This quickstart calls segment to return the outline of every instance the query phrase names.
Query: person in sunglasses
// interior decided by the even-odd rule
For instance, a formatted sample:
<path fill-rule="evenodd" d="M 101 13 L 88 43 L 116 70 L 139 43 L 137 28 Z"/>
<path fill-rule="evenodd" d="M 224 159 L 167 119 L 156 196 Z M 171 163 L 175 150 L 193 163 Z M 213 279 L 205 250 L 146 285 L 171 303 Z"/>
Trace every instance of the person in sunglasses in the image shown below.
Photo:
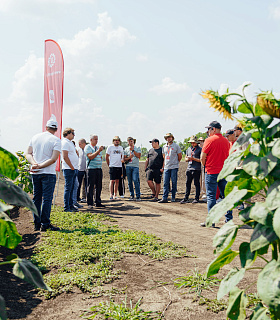
<path fill-rule="evenodd" d="M 224 198 L 224 192 L 226 184 L 227 183 L 225 179 L 217 180 L 219 174 L 223 167 L 224 162 L 229 154 L 229 143 L 227 139 L 221 134 L 221 125 L 218 121 L 213 121 L 206 127 L 208 130 L 208 138 L 206 139 L 202 149 L 201 156 L 201 162 L 205 167 L 205 179 L 207 199 L 207 204 L 208 214 L 213 206 L 216 204 L 216 198 L 217 186 L 219 187 L 220 193 L 222 198 Z M 225 222 L 229 222 L 232 218 L 232 211 L 228 211 L 225 216 Z M 205 222 L 201 223 L 202 228 L 206 226 Z M 214 223 L 211 227 L 215 227 Z"/>

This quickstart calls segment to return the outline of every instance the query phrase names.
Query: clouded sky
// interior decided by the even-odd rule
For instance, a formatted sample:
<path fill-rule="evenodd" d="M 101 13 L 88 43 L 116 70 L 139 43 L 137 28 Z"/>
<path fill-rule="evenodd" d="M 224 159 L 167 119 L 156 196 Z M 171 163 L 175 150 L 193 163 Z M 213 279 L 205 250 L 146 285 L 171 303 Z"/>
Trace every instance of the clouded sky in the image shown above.
<path fill-rule="evenodd" d="M 0 0 L 0 68 L 1 72 L 0 81 L 0 145 L 12 151 L 26 150 L 31 137 L 42 129 L 44 74 L 44 40 L 51 39 L 57 41 L 63 50 L 65 69 L 63 127 L 74 127 L 77 138 L 88 138 L 91 133 L 98 133 L 100 145 L 109 145 L 114 135 L 118 135 L 124 140 L 129 136 L 136 137 L 138 145 L 149 147 L 149 140 L 156 137 L 162 141 L 165 133 L 172 132 L 178 142 L 200 131 L 212 120 L 221 121 L 224 131 L 234 126 L 233 122 L 224 120 L 209 107 L 200 94 L 205 89 L 223 89 L 228 86 L 232 89 L 237 89 L 246 81 L 253 82 L 247 94 L 252 98 L 259 89 L 279 92 L 280 12 L 280 1 L 240 0 L 219 1 L 193 0 L 14 0 Z"/>

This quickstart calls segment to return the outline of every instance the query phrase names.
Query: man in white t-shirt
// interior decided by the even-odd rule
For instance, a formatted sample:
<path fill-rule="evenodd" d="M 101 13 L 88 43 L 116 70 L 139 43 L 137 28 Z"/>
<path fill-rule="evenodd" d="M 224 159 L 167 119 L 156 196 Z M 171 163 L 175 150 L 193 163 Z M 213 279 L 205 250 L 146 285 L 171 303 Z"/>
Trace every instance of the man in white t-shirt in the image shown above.
<path fill-rule="evenodd" d="M 62 168 L 65 181 L 64 192 L 64 211 L 69 212 L 75 212 L 79 210 L 74 207 L 73 199 L 73 195 L 74 185 L 77 175 L 78 171 L 78 166 L 79 158 L 77 154 L 76 149 L 72 141 L 74 139 L 75 133 L 73 128 L 67 128 L 63 131 L 62 150 Z"/>
<path fill-rule="evenodd" d="M 54 115 L 47 121 L 45 132 L 37 134 L 31 140 L 26 155 L 28 162 L 32 165 L 31 170 L 33 186 L 33 202 L 37 208 L 38 216 L 33 213 L 34 221 L 34 231 L 45 231 L 48 229 L 56 231 L 61 229 L 50 224 L 50 217 L 51 207 L 56 181 L 56 173 L 55 171 L 56 163 L 61 151 L 61 142 L 59 138 L 54 135 L 57 131 L 58 125 Z"/>
<path fill-rule="evenodd" d="M 118 199 L 117 198 L 117 194 L 119 182 L 120 178 L 121 180 L 122 170 L 122 166 L 124 154 L 124 150 L 123 149 L 121 145 L 120 147 L 120 140 L 119 136 L 115 136 L 113 139 L 113 145 L 111 145 L 107 148 L 106 155 L 106 161 L 109 167 L 110 181 L 110 200 Z"/>

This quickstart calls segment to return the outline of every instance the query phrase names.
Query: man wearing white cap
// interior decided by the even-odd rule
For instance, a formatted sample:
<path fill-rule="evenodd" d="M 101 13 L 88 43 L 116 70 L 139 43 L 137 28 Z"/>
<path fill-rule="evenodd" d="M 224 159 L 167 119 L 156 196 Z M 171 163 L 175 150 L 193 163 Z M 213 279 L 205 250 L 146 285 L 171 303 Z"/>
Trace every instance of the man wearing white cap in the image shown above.
<path fill-rule="evenodd" d="M 53 114 L 47 122 L 45 132 L 37 134 L 31 140 L 26 155 L 28 162 L 32 165 L 31 170 L 33 185 L 33 202 L 37 208 L 38 216 L 33 213 L 34 221 L 34 231 L 45 231 L 48 229 L 55 231 L 60 229 L 50 224 L 50 217 L 51 207 L 56 181 L 56 173 L 55 171 L 56 163 L 61 151 L 61 142 L 59 138 L 54 135 L 57 130 L 58 126 L 55 116 Z"/>

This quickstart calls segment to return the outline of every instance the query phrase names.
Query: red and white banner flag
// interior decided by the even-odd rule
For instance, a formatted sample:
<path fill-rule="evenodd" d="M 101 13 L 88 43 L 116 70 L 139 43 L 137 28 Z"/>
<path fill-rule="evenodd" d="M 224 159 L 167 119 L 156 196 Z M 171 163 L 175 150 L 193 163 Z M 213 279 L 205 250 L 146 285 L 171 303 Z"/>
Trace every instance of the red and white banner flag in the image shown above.
<path fill-rule="evenodd" d="M 58 129 L 55 135 L 61 139 L 62 125 L 63 96 L 64 69 L 64 64 L 63 55 L 60 47 L 54 40 L 45 40 L 45 57 L 44 80 L 44 98 L 43 121 L 43 131 L 45 131 L 46 123 L 50 118 L 52 114 L 54 114 L 58 123 Z M 60 171 L 60 159 L 58 159 L 56 171 Z"/>

